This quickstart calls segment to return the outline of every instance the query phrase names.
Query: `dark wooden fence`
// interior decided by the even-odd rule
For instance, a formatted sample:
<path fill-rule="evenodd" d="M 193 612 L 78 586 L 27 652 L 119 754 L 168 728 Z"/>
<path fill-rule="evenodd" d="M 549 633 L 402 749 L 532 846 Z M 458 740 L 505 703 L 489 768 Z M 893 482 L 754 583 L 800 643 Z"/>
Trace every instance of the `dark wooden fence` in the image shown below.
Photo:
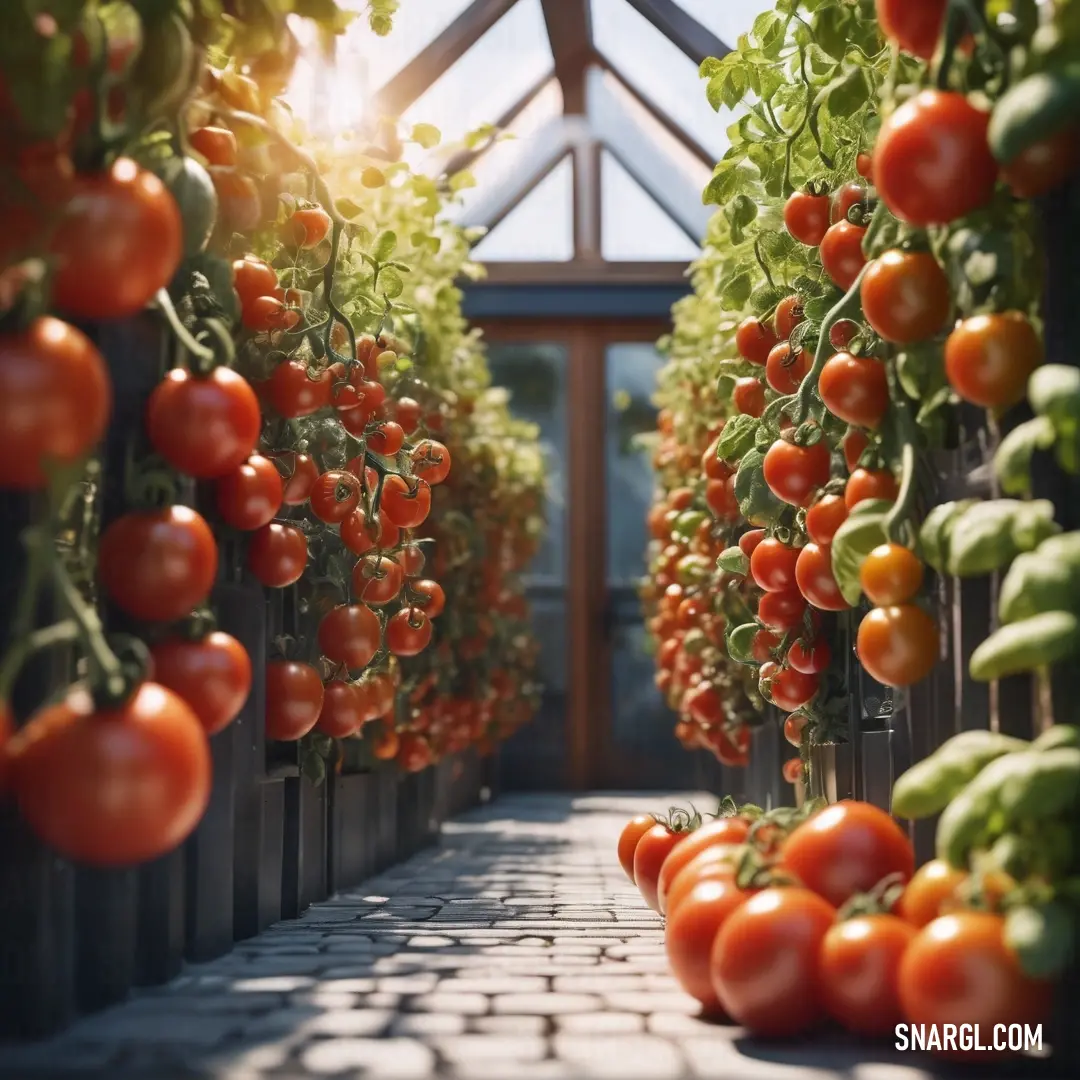
<path fill-rule="evenodd" d="M 239 551 L 222 542 L 220 577 L 213 599 L 220 627 L 243 642 L 253 659 L 253 691 L 240 717 L 211 740 L 214 782 L 210 805 L 198 829 L 181 848 L 150 864 L 124 871 L 103 871 L 74 866 L 50 853 L 28 832 L 11 803 L 0 804 L 0 1038 L 34 1038 L 58 1030 L 77 1016 L 123 999 L 132 988 L 169 981 L 187 961 L 206 961 L 280 919 L 294 917 L 333 891 L 347 888 L 433 842 L 443 819 L 481 801 L 481 789 L 493 782 L 491 763 L 466 752 L 418 774 L 401 775 L 393 765 L 364 772 L 334 774 L 317 787 L 301 775 L 294 748 L 266 742 L 264 723 L 265 663 L 269 641 L 281 631 L 282 595 L 265 591 L 245 573 Z M 116 397 L 113 421 L 103 457 L 103 483 L 94 516 L 105 524 L 124 511 L 124 464 L 130 433 L 141 430 L 146 397 L 168 365 L 169 338 L 155 316 L 148 315 L 113 327 L 88 329 L 109 363 Z M 18 533 L 33 517 L 30 499 L 0 492 L 0 609 L 9 619 L 25 563 Z M 68 684 L 76 674 L 72 655 L 54 653 L 28 664 L 16 688 L 13 705 L 20 720 Z M 105 610 L 110 631 L 125 629 L 116 612 Z M 198 506 L 203 496 L 192 485 L 183 499 Z M 51 599 L 42 601 L 41 623 L 49 621 Z"/>

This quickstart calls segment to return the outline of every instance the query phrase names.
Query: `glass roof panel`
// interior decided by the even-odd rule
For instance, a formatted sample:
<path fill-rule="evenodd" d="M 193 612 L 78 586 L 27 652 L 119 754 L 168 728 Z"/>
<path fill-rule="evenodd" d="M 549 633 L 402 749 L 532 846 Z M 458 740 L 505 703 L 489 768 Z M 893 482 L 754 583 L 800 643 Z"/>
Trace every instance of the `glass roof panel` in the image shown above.
<path fill-rule="evenodd" d="M 623 0 L 591 0 L 592 25 L 597 49 L 640 92 L 719 159 L 730 145 L 725 131 L 732 121 L 728 109 L 716 114 L 706 100 L 704 82 L 698 78 L 697 66 L 675 45 Z"/>
<path fill-rule="evenodd" d="M 405 112 L 402 118 L 406 123 L 427 123 L 438 127 L 443 135 L 443 142 L 457 142 L 468 132 L 485 123 L 493 123 L 549 72 L 553 71 L 553 59 L 539 0 L 520 0 L 471 48 L 419 98 Z"/>
<path fill-rule="evenodd" d="M 480 262 L 559 262 L 572 260 L 574 253 L 574 177 L 571 159 L 568 154 L 473 250 L 474 257 Z"/>
<path fill-rule="evenodd" d="M 601 158 L 601 250 L 603 258 L 610 261 L 689 261 L 700 255 L 700 250 L 610 152 L 604 151 Z"/>
<path fill-rule="evenodd" d="M 677 0 L 678 5 L 698 21 L 701 25 L 715 34 L 730 48 L 735 48 L 739 36 L 749 32 L 757 15 L 767 9 L 768 5 L 761 0 Z"/>
<path fill-rule="evenodd" d="M 515 170 L 529 150 L 530 138 L 545 124 L 561 115 L 563 106 L 561 84 L 552 78 L 507 128 L 505 134 L 513 136 L 496 141 L 475 160 L 470 169 L 477 181 L 477 186 L 463 190 L 458 201 L 450 206 L 449 215 L 454 221 L 460 219 L 479 201 L 513 180 Z"/>

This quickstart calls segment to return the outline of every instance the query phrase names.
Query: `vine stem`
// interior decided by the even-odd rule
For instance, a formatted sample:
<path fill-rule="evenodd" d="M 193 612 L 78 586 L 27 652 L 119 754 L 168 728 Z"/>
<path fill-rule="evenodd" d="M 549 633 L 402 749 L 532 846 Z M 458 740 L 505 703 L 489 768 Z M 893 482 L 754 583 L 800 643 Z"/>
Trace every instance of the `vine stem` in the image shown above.
<path fill-rule="evenodd" d="M 85 645 L 91 659 L 104 679 L 104 689 L 110 697 L 116 699 L 123 695 L 125 688 L 125 679 L 121 663 L 106 642 L 101 621 L 96 611 L 86 603 L 59 559 L 53 558 L 52 563 L 53 576 L 60 593 L 69 609 L 78 628 L 78 635 Z"/>
<path fill-rule="evenodd" d="M 208 365 L 215 360 L 215 352 L 198 343 L 181 321 L 170 296 L 164 287 L 159 290 L 155 297 L 156 303 L 168 322 L 172 331 L 187 351 L 203 363 Z"/>

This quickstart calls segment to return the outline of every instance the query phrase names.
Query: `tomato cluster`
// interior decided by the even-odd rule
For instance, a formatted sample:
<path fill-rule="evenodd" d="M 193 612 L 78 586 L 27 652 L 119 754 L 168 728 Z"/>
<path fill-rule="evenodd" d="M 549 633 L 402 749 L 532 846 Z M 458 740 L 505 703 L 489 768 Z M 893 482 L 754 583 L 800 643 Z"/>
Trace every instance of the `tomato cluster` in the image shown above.
<path fill-rule="evenodd" d="M 898 1024 L 974 1023 L 989 1031 L 996 1024 L 1045 1022 L 1049 1014 L 1054 981 L 1026 976 L 1006 939 L 1002 902 L 1016 883 L 1001 874 L 970 875 L 935 860 L 916 870 L 910 839 L 887 813 L 868 803 L 844 801 L 828 807 L 766 813 L 751 808 L 704 823 L 675 811 L 670 820 L 642 814 L 626 824 L 618 843 L 618 860 L 649 906 L 665 915 L 665 945 L 672 974 L 711 1018 L 734 1022 L 765 1038 L 802 1036 L 830 1019 L 859 1037 L 891 1039 Z"/>

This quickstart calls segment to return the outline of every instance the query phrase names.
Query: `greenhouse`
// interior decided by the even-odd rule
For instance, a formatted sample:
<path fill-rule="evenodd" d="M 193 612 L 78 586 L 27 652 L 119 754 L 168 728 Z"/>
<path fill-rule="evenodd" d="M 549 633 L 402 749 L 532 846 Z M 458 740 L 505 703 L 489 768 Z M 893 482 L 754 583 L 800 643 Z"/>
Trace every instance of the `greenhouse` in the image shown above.
<path fill-rule="evenodd" d="M 0 1077 L 162 1080 L 352 1077 L 392 1080 L 908 1080 L 1076 1076 L 1080 980 L 1080 366 L 1071 333 L 1080 267 L 1080 0 L 7 0 L 0 22 Z"/>

